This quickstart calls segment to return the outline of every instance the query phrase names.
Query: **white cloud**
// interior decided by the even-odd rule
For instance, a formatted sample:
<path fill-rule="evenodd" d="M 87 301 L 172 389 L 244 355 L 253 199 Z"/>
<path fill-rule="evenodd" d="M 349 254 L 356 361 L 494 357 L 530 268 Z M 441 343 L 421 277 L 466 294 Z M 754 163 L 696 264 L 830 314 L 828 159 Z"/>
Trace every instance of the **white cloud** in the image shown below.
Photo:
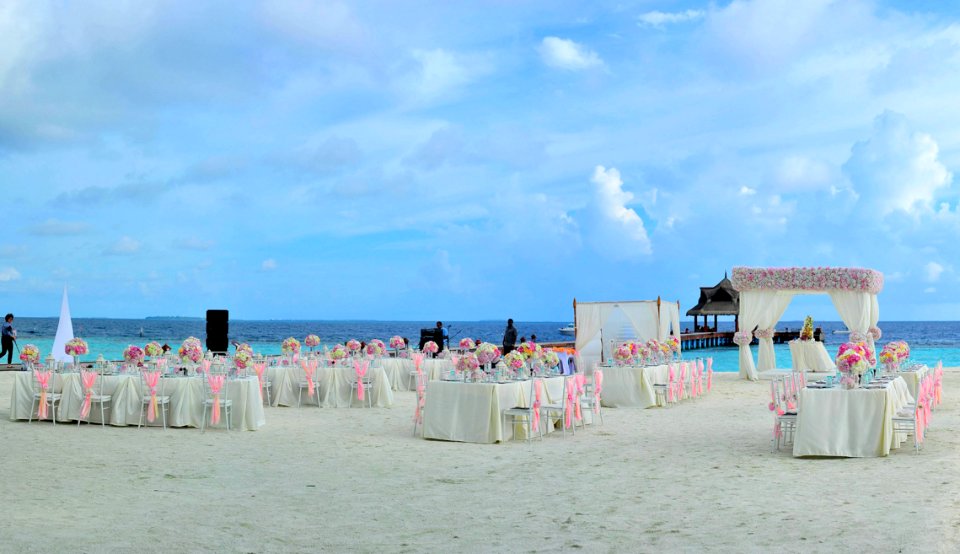
<path fill-rule="evenodd" d="M 594 232 L 595 246 L 601 253 L 617 258 L 634 258 L 639 255 L 652 253 L 652 247 L 643 221 L 634 209 L 626 207 L 634 198 L 633 194 L 622 189 L 623 183 L 619 171 L 614 168 L 607 169 L 599 164 L 595 169 L 591 181 L 595 186 L 593 206 L 597 220 Z"/>
<path fill-rule="evenodd" d="M 336 1 L 290 0 L 282 2 L 266 2 L 261 5 L 261 12 L 266 23 L 277 32 L 304 42 L 311 45 L 330 50 L 347 51 L 361 49 L 367 40 L 367 32 L 352 12 L 348 4 Z"/>
<path fill-rule="evenodd" d="M 570 40 L 557 37 L 545 37 L 538 49 L 542 59 L 548 66 L 568 70 L 582 70 L 603 65 L 603 61 L 596 53 L 582 45 Z"/>
<path fill-rule="evenodd" d="M 675 12 L 663 12 L 654 10 L 640 15 L 638 18 L 640 24 L 646 26 L 661 27 L 667 24 L 679 23 L 701 19 L 706 15 L 706 11 L 689 9 L 685 11 Z"/>
<path fill-rule="evenodd" d="M 756 194 L 757 190 L 746 186 L 741 186 L 739 193 L 742 196 L 752 196 Z"/>
<path fill-rule="evenodd" d="M 457 53 L 438 48 L 431 50 L 413 50 L 410 54 L 415 64 L 412 73 L 404 76 L 402 80 L 404 87 L 412 87 L 412 92 L 418 99 L 431 100 L 455 92 L 476 79 L 492 71 L 493 67 L 486 56 Z"/>
<path fill-rule="evenodd" d="M 21 275 L 17 269 L 10 267 L 6 267 L 4 268 L 0 268 L 0 282 L 5 282 L 12 281 L 20 279 Z"/>
<path fill-rule="evenodd" d="M 823 188 L 829 183 L 832 177 L 832 169 L 826 162 L 798 155 L 790 155 L 780 161 L 775 170 L 773 179 L 779 190 L 800 192 L 816 190 Z"/>
<path fill-rule="evenodd" d="M 277 269 L 277 263 L 274 259 L 270 258 L 263 261 L 261 265 L 261 269 L 265 271 L 269 271 Z"/>
<path fill-rule="evenodd" d="M 141 243 L 133 238 L 126 236 L 124 236 L 105 250 L 105 253 L 115 255 L 127 255 L 134 254 L 140 251 L 141 247 Z"/>
<path fill-rule="evenodd" d="M 925 265 L 924 269 L 925 279 L 929 282 L 938 282 L 945 268 L 940 264 L 936 262 L 931 261 Z"/>
<path fill-rule="evenodd" d="M 873 134 L 869 139 L 857 143 L 852 147 L 850 157 L 842 169 L 867 207 L 882 216 L 899 210 L 914 215 L 932 210 L 938 193 L 952 183 L 952 175 L 938 159 L 939 146 L 929 134 L 912 131 L 905 116 L 887 110 L 875 119 Z"/>

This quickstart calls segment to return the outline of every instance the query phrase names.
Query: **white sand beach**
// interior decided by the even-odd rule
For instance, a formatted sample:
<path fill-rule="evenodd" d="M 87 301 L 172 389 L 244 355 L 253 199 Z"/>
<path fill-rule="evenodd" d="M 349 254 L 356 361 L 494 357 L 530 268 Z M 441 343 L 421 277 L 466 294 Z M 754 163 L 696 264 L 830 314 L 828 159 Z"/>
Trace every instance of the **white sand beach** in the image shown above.
<path fill-rule="evenodd" d="M 364 552 L 704 552 L 956 552 L 960 547 L 960 416 L 960 371 L 945 372 L 943 399 L 920 455 L 905 446 L 883 459 L 794 459 L 788 450 L 772 453 L 767 383 L 736 380 L 736 374 L 718 374 L 712 394 L 665 409 L 607 409 L 604 424 L 565 439 L 554 433 L 540 442 L 487 445 L 425 441 L 411 436 L 415 393 L 398 392 L 394 409 L 267 408 L 267 426 L 255 432 L 107 428 L 8 421 L 12 373 L 0 373 L 0 460 L 4 473 L 0 493 L 6 506 L 0 550 L 7 552 L 71 551 L 76 552 L 293 552 L 297 551 Z"/>

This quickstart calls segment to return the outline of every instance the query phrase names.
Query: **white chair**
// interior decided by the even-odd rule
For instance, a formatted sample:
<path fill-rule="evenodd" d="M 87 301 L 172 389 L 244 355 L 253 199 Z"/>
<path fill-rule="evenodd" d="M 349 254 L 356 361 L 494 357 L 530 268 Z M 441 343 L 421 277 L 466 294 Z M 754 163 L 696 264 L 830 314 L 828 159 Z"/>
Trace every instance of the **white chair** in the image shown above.
<path fill-rule="evenodd" d="M 171 397 L 165 394 L 165 389 L 167 377 L 161 375 L 158 380 L 156 397 L 157 405 L 162 421 L 163 429 L 166 430 L 167 426 L 167 411 L 169 410 Z M 140 381 L 141 403 L 141 409 L 138 424 L 138 428 L 142 427 L 146 415 L 151 402 L 151 391 L 145 380 L 143 370 L 139 375 Z"/>
<path fill-rule="evenodd" d="M 597 368 L 593 373 L 593 383 L 585 386 L 586 394 L 581 399 L 581 409 L 592 410 L 600 419 L 601 426 L 603 422 L 601 398 L 602 393 L 603 371 Z"/>
<path fill-rule="evenodd" d="M 774 439 L 776 450 L 780 450 L 781 442 L 785 445 L 792 443 L 796 428 L 797 414 L 795 410 L 788 410 L 784 400 L 785 390 L 782 378 L 776 378 L 771 381 L 771 395 L 772 401 L 771 405 L 775 420 L 774 431 Z"/>
<path fill-rule="evenodd" d="M 46 390 L 42 387 L 36 371 L 31 371 L 31 379 L 33 395 L 31 410 L 28 420 L 28 424 L 32 422 L 33 413 L 37 413 L 39 421 L 39 411 L 42 403 L 45 409 L 50 408 L 49 416 L 55 426 L 57 407 L 62 399 L 62 394 L 53 392 L 55 381 L 58 377 L 56 372 L 49 370 L 38 370 L 46 372 L 47 377 Z"/>
<path fill-rule="evenodd" d="M 526 440 L 528 443 L 532 441 L 534 421 L 536 415 L 542 408 L 543 381 L 540 379 L 530 379 L 530 391 L 527 406 L 519 406 L 502 410 L 502 421 L 505 428 L 509 418 L 511 426 L 515 426 L 517 419 L 519 419 L 526 424 Z M 539 423 L 536 429 L 542 442 L 543 439 L 542 423 Z"/>
<path fill-rule="evenodd" d="M 302 363 L 311 363 L 308 361 L 302 361 L 301 366 L 302 378 L 297 382 L 298 392 L 298 409 L 302 404 L 302 398 L 305 389 L 310 397 L 309 390 L 314 390 L 312 395 L 315 399 L 319 408 L 321 406 L 319 380 L 318 376 L 319 372 L 319 366 L 314 367 L 312 376 L 308 374 Z"/>
<path fill-rule="evenodd" d="M 229 432 L 231 430 L 232 414 L 232 400 L 227 397 L 227 389 L 229 382 L 228 376 L 224 373 L 214 373 L 212 369 L 210 374 L 202 376 L 204 392 L 203 415 L 201 422 L 201 433 L 205 433 L 208 409 L 213 416 L 213 410 L 215 405 L 219 405 L 219 410 L 226 422 L 226 427 Z M 208 377 L 216 377 L 223 375 L 224 379 L 222 387 L 217 394 L 210 385 Z"/>
<path fill-rule="evenodd" d="M 541 414 L 546 414 L 548 418 L 552 415 L 559 415 L 564 439 L 566 432 L 566 421 L 568 411 L 573 409 L 573 404 L 568 401 L 568 395 L 571 387 L 576 388 L 571 377 L 565 377 L 563 380 L 563 389 L 561 396 L 560 403 L 550 403 L 541 405 Z M 574 420 L 571 426 L 574 436 L 576 431 L 576 422 Z M 571 421 L 574 415 L 571 412 Z"/>
<path fill-rule="evenodd" d="M 99 405 L 101 416 L 101 426 L 105 428 L 106 413 L 109 408 L 108 404 L 111 404 L 112 396 L 103 394 L 103 387 L 105 379 L 104 370 L 100 367 L 96 372 L 96 380 L 93 386 L 88 391 L 83 385 L 83 373 L 81 373 L 81 388 L 83 393 L 84 401 L 87 394 L 90 394 L 91 412 L 94 405 Z M 78 428 L 83 420 L 82 411 L 78 418 L 77 422 Z M 89 425 L 89 411 L 86 418 Z"/>
<path fill-rule="evenodd" d="M 413 433 L 415 438 L 417 435 L 417 431 L 418 427 L 422 429 L 425 405 L 426 377 L 422 372 L 416 376 L 417 405 L 416 406 L 414 418 L 414 429 Z"/>
<path fill-rule="evenodd" d="M 679 402 L 680 398 L 678 389 L 680 388 L 677 377 L 675 364 L 671 363 L 668 366 L 668 383 L 655 383 L 653 386 L 655 392 L 656 404 L 659 406 L 666 406 L 673 403 Z"/>
<path fill-rule="evenodd" d="M 362 399 L 371 409 L 373 406 L 373 394 L 374 380 L 372 372 L 370 370 L 369 361 L 364 362 L 356 362 L 367 364 L 367 370 L 362 377 L 357 373 L 351 384 L 351 398 L 353 398 L 355 393 L 358 400 L 359 398 L 360 384 L 362 384 L 364 391 L 364 398 Z"/>

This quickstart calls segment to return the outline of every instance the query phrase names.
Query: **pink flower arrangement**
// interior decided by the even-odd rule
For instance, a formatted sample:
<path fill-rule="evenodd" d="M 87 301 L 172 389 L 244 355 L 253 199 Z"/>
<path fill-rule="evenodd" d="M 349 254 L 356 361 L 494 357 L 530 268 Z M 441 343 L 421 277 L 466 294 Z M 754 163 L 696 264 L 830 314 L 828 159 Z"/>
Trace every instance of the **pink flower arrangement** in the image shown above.
<path fill-rule="evenodd" d="M 314 348 L 320 345 L 320 337 L 314 334 L 308 334 L 304 340 L 304 344 L 309 348 Z"/>
<path fill-rule="evenodd" d="M 161 345 L 157 342 L 150 342 L 145 345 L 144 350 L 145 355 L 151 357 L 157 357 L 163 355 L 163 350 Z"/>
<path fill-rule="evenodd" d="M 882 364 L 888 367 L 897 367 L 909 357 L 910 350 L 908 344 L 904 341 L 893 341 L 886 344 L 883 348 L 880 354 L 880 360 Z"/>
<path fill-rule="evenodd" d="M 501 354 L 500 350 L 496 345 L 486 342 L 482 342 L 476 348 L 476 354 L 480 363 L 485 365 L 486 364 L 495 362 L 499 359 Z"/>
<path fill-rule="evenodd" d="M 734 289 L 741 291 L 765 289 L 774 290 L 794 290 L 817 291 L 831 290 L 858 291 L 876 294 L 882 290 L 884 282 L 882 273 L 871 269 L 853 268 L 833 268 L 827 267 L 805 268 L 796 267 L 786 268 L 768 268 L 734 267 L 731 280 Z"/>
<path fill-rule="evenodd" d="M 253 358 L 252 357 L 254 353 L 252 348 L 249 344 L 245 343 L 241 343 L 236 345 L 236 352 L 238 353 L 243 352 L 247 353 L 249 357 Z"/>
<path fill-rule="evenodd" d="M 28 363 L 33 364 L 38 363 L 40 356 L 40 352 L 37 346 L 30 344 L 26 344 L 20 351 L 20 360 Z"/>
<path fill-rule="evenodd" d="M 560 361 L 559 357 L 555 351 L 546 348 L 541 358 L 541 362 L 548 368 L 553 368 L 559 365 Z"/>
<path fill-rule="evenodd" d="M 656 354 L 660 353 L 661 349 L 660 342 L 656 339 L 649 339 L 645 345 L 651 352 L 651 354 Z"/>
<path fill-rule="evenodd" d="M 518 371 L 524 367 L 524 356 L 517 351 L 511 351 L 511 352 L 502 357 L 501 363 L 511 370 Z"/>
<path fill-rule="evenodd" d="M 524 342 L 516 349 L 527 359 L 538 358 L 542 352 L 542 347 L 532 342 Z"/>
<path fill-rule="evenodd" d="M 124 360 L 130 363 L 137 363 L 141 362 L 144 358 L 144 350 L 138 346 L 134 345 L 130 345 L 125 348 L 122 354 Z"/>
<path fill-rule="evenodd" d="M 402 336 L 392 336 L 389 342 L 391 348 L 399 350 L 407 348 Z"/>
<path fill-rule="evenodd" d="M 383 342 L 377 339 L 373 339 L 366 347 L 366 354 L 373 356 L 382 356 L 385 351 L 385 347 Z"/>
<path fill-rule="evenodd" d="M 457 361 L 456 369 L 459 371 L 474 371 L 478 369 L 480 365 L 478 358 L 474 353 L 469 353 L 460 357 Z"/>
<path fill-rule="evenodd" d="M 633 353 L 631 348 L 629 344 L 622 344 L 618 348 L 614 354 L 614 359 L 618 365 L 628 365 L 633 359 Z"/>
<path fill-rule="evenodd" d="M 199 363 L 203 356 L 203 351 L 201 341 L 194 337 L 188 337 L 181 345 L 178 350 L 178 355 L 182 361 L 189 361 L 193 363 Z"/>
<path fill-rule="evenodd" d="M 289 337 L 283 341 L 281 345 L 281 352 L 284 354 L 298 354 L 301 349 L 301 345 L 299 341 L 293 337 Z"/>
<path fill-rule="evenodd" d="M 238 350 L 233 358 L 234 364 L 237 369 L 246 369 L 251 361 L 253 357 L 244 350 Z"/>
<path fill-rule="evenodd" d="M 434 354 L 438 352 L 439 348 L 436 342 L 432 341 L 427 341 L 424 345 L 422 352 L 429 354 Z"/>
<path fill-rule="evenodd" d="M 474 349 L 476 346 L 475 342 L 470 338 L 464 338 L 460 340 L 459 345 L 460 348 L 465 350 Z"/>
<path fill-rule="evenodd" d="M 65 344 L 65 354 L 72 356 L 81 356 L 88 353 L 88 345 L 82 338 L 73 338 Z"/>
<path fill-rule="evenodd" d="M 868 353 L 868 349 L 865 344 L 848 342 L 843 344 L 839 347 L 836 361 L 837 367 L 843 373 L 847 373 L 860 375 L 866 372 L 870 366 Z"/>
<path fill-rule="evenodd" d="M 346 347 L 347 351 L 351 354 L 357 354 L 361 349 L 361 344 L 358 340 L 354 339 L 347 340 Z"/>
<path fill-rule="evenodd" d="M 674 336 L 671 336 L 666 342 L 670 349 L 674 354 L 679 354 L 681 347 L 680 339 Z"/>
<path fill-rule="evenodd" d="M 330 352 L 330 358 L 333 360 L 340 360 L 346 357 L 347 353 L 344 345 L 340 344 L 336 344 Z"/>

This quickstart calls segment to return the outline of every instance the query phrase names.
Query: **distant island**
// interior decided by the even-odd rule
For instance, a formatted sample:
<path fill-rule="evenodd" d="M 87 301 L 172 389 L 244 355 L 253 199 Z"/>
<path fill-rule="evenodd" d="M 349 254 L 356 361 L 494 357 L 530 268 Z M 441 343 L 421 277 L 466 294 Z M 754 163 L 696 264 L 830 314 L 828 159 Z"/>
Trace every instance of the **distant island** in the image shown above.
<path fill-rule="evenodd" d="M 201 317 L 179 316 L 149 316 L 144 319 L 147 320 L 162 320 L 195 321 L 202 321 L 205 319 Z"/>

